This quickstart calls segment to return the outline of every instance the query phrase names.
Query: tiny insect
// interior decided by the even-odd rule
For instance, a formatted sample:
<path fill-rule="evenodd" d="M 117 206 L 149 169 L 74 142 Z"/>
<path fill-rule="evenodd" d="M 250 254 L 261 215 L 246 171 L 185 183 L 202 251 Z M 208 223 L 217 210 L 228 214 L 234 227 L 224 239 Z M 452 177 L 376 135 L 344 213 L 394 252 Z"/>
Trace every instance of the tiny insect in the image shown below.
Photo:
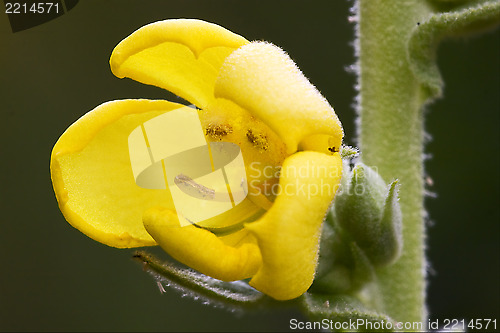
<path fill-rule="evenodd" d="M 175 184 L 184 192 L 194 197 L 205 199 L 213 200 L 215 197 L 215 190 L 207 187 L 198 183 L 188 176 L 182 174 L 178 174 L 174 179 Z"/>

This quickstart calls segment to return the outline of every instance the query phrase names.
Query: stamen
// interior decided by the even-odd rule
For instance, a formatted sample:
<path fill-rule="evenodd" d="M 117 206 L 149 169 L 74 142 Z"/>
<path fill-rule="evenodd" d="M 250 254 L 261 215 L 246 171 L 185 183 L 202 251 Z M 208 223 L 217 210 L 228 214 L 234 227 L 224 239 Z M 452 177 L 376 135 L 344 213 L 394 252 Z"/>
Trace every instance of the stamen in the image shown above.
<path fill-rule="evenodd" d="M 227 124 L 214 124 L 210 123 L 212 124 L 208 124 L 205 130 L 205 134 L 210 136 L 214 138 L 214 139 L 221 140 L 223 136 L 225 136 L 233 132 L 233 129 L 231 125 Z"/>
<path fill-rule="evenodd" d="M 246 134 L 247 138 L 255 147 L 265 151 L 266 150 L 268 150 L 269 146 L 268 140 L 266 135 L 259 133 L 254 133 L 252 129 L 249 129 Z"/>

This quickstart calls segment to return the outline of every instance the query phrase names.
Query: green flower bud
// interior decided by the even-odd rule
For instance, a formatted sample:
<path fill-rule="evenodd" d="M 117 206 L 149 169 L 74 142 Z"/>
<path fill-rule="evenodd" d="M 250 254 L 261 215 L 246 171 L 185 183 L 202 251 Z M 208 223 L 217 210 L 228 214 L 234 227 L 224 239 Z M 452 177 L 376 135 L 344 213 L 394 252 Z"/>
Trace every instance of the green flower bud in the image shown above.
<path fill-rule="evenodd" d="M 353 289 L 360 289 L 365 284 L 375 279 L 375 271 L 372 264 L 364 251 L 360 249 L 356 242 L 351 242 L 350 247 L 352 258 L 353 263 L 352 276 L 352 283 Z"/>
<path fill-rule="evenodd" d="M 340 235 L 329 221 L 331 215 L 331 211 L 327 217 L 328 223 L 323 223 L 320 247 L 319 258 L 314 283 L 310 290 L 319 293 L 344 293 L 349 291 L 353 288 L 352 279 L 352 267 L 351 251 L 347 244 L 344 243 Z"/>
<path fill-rule="evenodd" d="M 374 266 L 383 266 L 394 262 L 400 255 L 402 244 L 402 236 L 401 231 L 402 219 L 397 194 L 397 180 L 388 187 L 376 171 L 360 162 L 353 169 L 351 173 L 346 174 L 335 200 L 334 209 L 334 221 L 346 235 L 353 240 L 366 255 Z"/>

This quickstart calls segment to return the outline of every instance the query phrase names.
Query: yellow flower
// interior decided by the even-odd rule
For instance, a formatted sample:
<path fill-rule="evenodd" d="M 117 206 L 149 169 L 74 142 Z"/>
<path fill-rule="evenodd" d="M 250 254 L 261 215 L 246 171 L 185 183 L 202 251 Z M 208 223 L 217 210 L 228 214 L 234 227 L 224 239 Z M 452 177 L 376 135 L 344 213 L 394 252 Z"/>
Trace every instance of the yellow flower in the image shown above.
<path fill-rule="evenodd" d="M 176 110 L 186 110 L 187 106 L 160 100 L 119 100 L 102 104 L 71 125 L 56 143 L 51 156 L 51 175 L 59 207 L 70 224 L 97 241 L 118 248 L 159 245 L 177 260 L 209 276 L 227 281 L 251 278 L 250 285 L 278 300 L 292 299 L 299 296 L 309 288 L 314 278 L 322 220 L 334 196 L 341 173 L 341 161 L 338 153 L 343 134 L 341 126 L 332 108 L 283 51 L 275 46 L 264 42 L 251 42 L 217 25 L 197 20 L 179 19 L 158 22 L 142 27 L 116 46 L 109 61 L 115 76 L 129 78 L 166 89 L 195 105 L 207 142 L 232 142 L 240 148 L 243 155 L 248 184 L 246 198 L 234 208 L 198 224 L 189 222 L 175 207 L 169 189 L 138 187 L 131 165 L 132 152 L 129 146 L 129 137 L 133 131 L 154 118 Z"/>

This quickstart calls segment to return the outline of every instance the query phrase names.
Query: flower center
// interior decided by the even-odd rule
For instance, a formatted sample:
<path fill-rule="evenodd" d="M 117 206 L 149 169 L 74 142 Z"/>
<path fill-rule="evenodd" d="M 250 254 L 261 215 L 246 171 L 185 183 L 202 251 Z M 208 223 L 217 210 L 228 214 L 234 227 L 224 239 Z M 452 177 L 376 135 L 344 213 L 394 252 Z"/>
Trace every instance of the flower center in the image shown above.
<path fill-rule="evenodd" d="M 221 99 L 216 101 L 205 109 L 199 111 L 200 118 L 204 131 L 206 141 L 210 145 L 216 143 L 234 143 L 241 151 L 244 165 L 246 194 L 244 202 L 245 206 L 232 208 L 235 215 L 240 210 L 244 210 L 246 214 L 240 214 L 243 219 L 232 219 L 232 221 L 223 221 L 227 216 L 219 216 L 210 227 L 204 222 L 198 225 L 215 232 L 216 225 L 226 230 L 230 222 L 232 227 L 237 226 L 242 226 L 243 223 L 253 221 L 271 207 L 277 193 L 281 165 L 286 156 L 286 147 L 276 134 L 264 123 L 251 115 L 245 110 L 230 101 Z"/>

